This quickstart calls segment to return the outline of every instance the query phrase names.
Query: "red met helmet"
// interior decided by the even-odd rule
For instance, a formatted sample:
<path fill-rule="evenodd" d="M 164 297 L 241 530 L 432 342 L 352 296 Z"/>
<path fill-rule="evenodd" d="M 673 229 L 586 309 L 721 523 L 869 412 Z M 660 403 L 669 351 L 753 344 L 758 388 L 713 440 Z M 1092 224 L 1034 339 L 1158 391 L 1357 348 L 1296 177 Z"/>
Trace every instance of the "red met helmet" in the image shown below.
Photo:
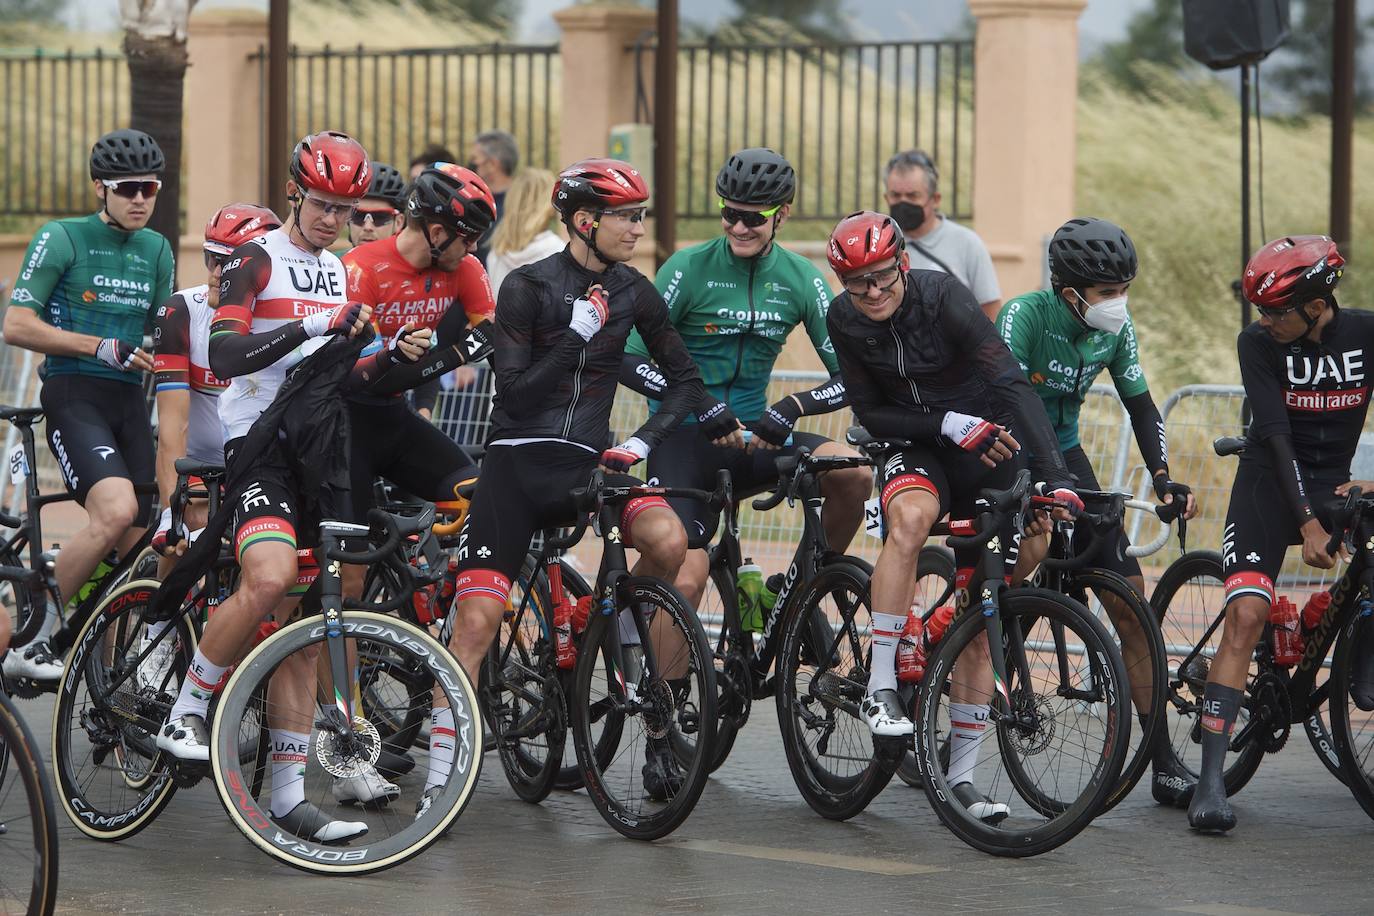
<path fill-rule="evenodd" d="M 1301 235 L 1281 238 L 1267 243 L 1252 256 L 1246 266 L 1241 289 L 1247 301 L 1261 308 L 1283 308 L 1323 297 L 1335 289 L 1343 274 L 1344 259 L 1331 237 L 1317 235 Z"/>
<path fill-rule="evenodd" d="M 372 172 L 367 153 L 359 142 L 338 131 L 324 131 L 319 133 L 305 136 L 296 144 L 289 166 L 290 177 L 303 187 L 355 199 L 363 197 L 371 184 Z"/>
<path fill-rule="evenodd" d="M 224 206 L 211 217 L 205 228 L 203 248 L 215 254 L 228 255 L 239 246 L 281 226 L 281 221 L 271 209 L 250 204 L 238 203 Z"/>
<path fill-rule="evenodd" d="M 856 212 L 841 220 L 832 233 L 827 250 L 828 260 L 833 270 L 840 275 L 856 272 L 871 265 L 896 257 L 904 270 L 907 266 L 905 255 L 905 238 L 896 221 L 886 214 L 866 210 Z"/>
<path fill-rule="evenodd" d="M 496 205 L 494 196 L 483 179 L 470 169 L 448 162 L 435 162 L 426 167 L 414 181 L 406 202 L 407 217 L 427 222 L 437 222 L 451 229 L 461 237 L 474 239 L 484 235 L 496 220 Z"/>
<path fill-rule="evenodd" d="M 578 210 L 596 211 L 640 204 L 649 198 L 649 190 L 640 173 L 630 164 L 620 160 L 604 158 L 580 160 L 560 173 L 556 182 L 552 198 L 553 207 L 567 220 Z"/>

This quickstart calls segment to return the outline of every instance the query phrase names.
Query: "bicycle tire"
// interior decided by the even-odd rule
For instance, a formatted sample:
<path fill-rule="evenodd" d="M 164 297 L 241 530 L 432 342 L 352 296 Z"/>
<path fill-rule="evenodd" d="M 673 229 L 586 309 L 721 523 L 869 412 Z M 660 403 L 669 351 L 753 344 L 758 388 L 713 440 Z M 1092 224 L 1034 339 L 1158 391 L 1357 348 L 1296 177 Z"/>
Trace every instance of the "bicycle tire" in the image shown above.
<path fill-rule="evenodd" d="M 1148 644 L 1148 656 L 1134 664 L 1125 663 L 1128 690 L 1135 675 L 1148 671 L 1152 683 L 1143 726 L 1139 720 L 1140 709 L 1135 706 L 1137 717 L 1131 731 L 1133 742 L 1117 786 L 1108 797 L 1101 813 L 1111 810 L 1131 793 L 1151 765 L 1153 744 L 1160 733 L 1165 713 L 1168 669 L 1166 651 L 1158 620 L 1147 600 L 1127 579 L 1112 571 L 1090 567 L 1074 573 L 1076 581 L 1097 596 L 1100 591 L 1110 592 L 1123 604 Z M 1102 616 L 1109 632 L 1120 634 L 1120 628 L 1104 607 Z M 1115 640 L 1119 650 L 1124 644 L 1118 634 Z"/>
<path fill-rule="evenodd" d="M 6 850 L 12 854 L 19 849 L 23 836 L 24 814 L 31 826 L 34 861 L 27 899 L 23 901 L 26 913 L 47 915 L 54 912 L 58 880 L 58 843 L 57 824 L 52 793 L 31 733 L 8 696 L 0 693 L 0 775 L 0 821 L 5 827 Z M 0 889 L 6 892 L 13 888 L 18 897 L 22 884 L 18 881 L 2 881 Z M 22 802 L 9 791 L 17 782 L 21 788 Z M 11 909 L 3 899 L 0 904 L 7 913 Z M 9 860 L 6 865 L 12 869 L 16 862 Z"/>
<path fill-rule="evenodd" d="M 170 763 L 155 746 L 155 736 L 176 695 L 153 697 L 128 687 L 136 675 L 111 696 L 105 686 L 112 672 L 117 673 L 126 653 L 119 643 L 110 644 L 111 632 L 128 634 L 131 643 L 135 630 L 124 622 L 146 610 L 161 584 L 154 580 L 133 580 L 106 596 L 78 632 L 58 686 L 53 720 L 52 751 L 58 800 L 70 820 L 86 835 L 102 841 L 119 841 L 137 834 L 156 818 L 170 801 L 177 788 Z M 178 682 L 184 675 L 194 651 L 194 634 L 183 616 L 176 621 L 178 645 L 174 666 Z M 110 799 L 94 797 L 98 781 L 108 788 Z M 110 709 L 111 701 L 119 701 L 119 709 Z M 113 757 L 116 768 L 103 765 Z M 132 799 L 123 793 L 137 793 Z"/>
<path fill-rule="evenodd" d="M 10 648 L 18 648 L 29 644 L 37 636 L 45 616 L 46 595 L 40 607 L 35 607 L 31 590 L 26 583 L 12 580 L 2 580 L 0 584 L 0 609 L 11 617 Z M 0 565 L 27 568 L 27 565 L 15 551 L 6 550 L 0 553 Z"/>
<path fill-rule="evenodd" d="M 744 647 L 746 643 L 740 624 L 734 576 L 724 568 L 713 564 L 698 609 L 698 618 L 720 616 L 719 631 L 713 636 L 708 632 L 712 647 L 716 670 L 718 722 L 707 771 L 714 773 L 726 761 L 742 728 L 749 717 L 752 704 L 752 679 Z"/>
<path fill-rule="evenodd" d="M 554 642 L 548 628 L 547 593 L 537 591 L 531 601 L 516 600 L 514 590 L 509 604 L 520 617 L 502 621 L 483 661 L 479 690 L 483 717 L 496 742 L 498 754 L 508 783 L 519 799 L 534 804 L 542 802 L 553 789 L 561 768 L 567 733 L 567 711 L 562 685 L 563 676 L 556 663 Z M 516 583 L 526 590 L 540 587 L 529 562 Z"/>
<path fill-rule="evenodd" d="M 455 757 L 452 774 L 425 815 L 416 818 L 393 807 L 368 808 L 356 817 L 368 818 L 370 840 L 372 828 L 384 827 L 389 833 L 379 841 L 333 846 L 289 834 L 275 824 L 264 801 L 253 795 L 240 767 L 241 722 L 278 665 L 288 657 L 317 645 L 322 652 L 328 627 L 321 617 L 306 618 L 279 630 L 256 647 L 234 671 L 223 690 L 211 724 L 211 771 L 219 798 L 235 827 L 268 856 L 305 871 L 320 874 L 370 874 L 390 868 L 418 855 L 447 831 L 461 814 L 476 786 L 481 766 L 482 726 L 476 693 L 458 661 L 423 629 L 398 618 L 371 612 L 346 612 L 343 617 L 344 638 L 363 639 L 384 645 L 397 655 L 421 654 L 454 711 L 458 743 L 462 749 Z M 335 803 L 325 801 L 330 780 L 316 779 L 312 801 L 328 813 Z M 322 767 L 318 761 L 325 756 L 318 730 L 310 745 L 317 777 Z"/>
<path fill-rule="evenodd" d="M 403 754 L 418 743 L 428 747 L 422 732 L 430 720 L 433 678 L 422 665 L 408 666 L 396 656 L 365 640 L 359 640 L 359 682 L 365 717 L 377 726 L 388 750 L 396 754 Z M 370 567 L 364 589 L 363 604 L 377 603 L 389 598 L 398 586 L 391 571 L 383 564 Z M 401 605 L 401 618 L 416 625 L 410 605 Z"/>
<path fill-rule="evenodd" d="M 1169 677 L 1167 685 L 1165 717 L 1162 721 L 1179 764 L 1196 779 L 1200 766 L 1200 707 L 1205 676 L 1210 667 L 1210 656 L 1194 660 L 1195 669 L 1185 681 L 1176 667 L 1183 659 L 1173 650 L 1179 646 L 1195 646 L 1197 637 L 1224 607 L 1224 578 L 1221 555 L 1214 551 L 1190 551 L 1171 563 L 1156 585 L 1150 601 L 1165 639 Z M 1228 796 L 1235 795 L 1247 784 L 1260 766 L 1265 752 L 1259 742 L 1252 741 L 1238 751 L 1228 753 L 1223 778 Z M 1248 713 L 1250 696 L 1248 688 L 1232 735 L 1243 729 Z M 1220 639 L 1219 628 L 1212 639 Z M 1171 611 L 1176 619 L 1170 622 Z"/>
<path fill-rule="evenodd" d="M 927 612 L 951 601 L 953 595 L 956 567 L 953 551 L 942 545 L 928 544 L 923 546 L 918 556 L 916 577 L 917 583 L 916 599 Z M 900 781 L 912 788 L 921 788 L 922 782 L 913 754 L 909 751 L 904 754 L 895 774 Z M 922 583 L 929 580 L 929 587 L 923 591 Z M 908 714 L 915 715 L 914 708 Z"/>
<path fill-rule="evenodd" d="M 869 576 L 860 566 L 841 560 L 826 564 L 806 585 L 786 622 L 777 664 L 777 710 L 786 758 L 797 788 L 811 808 L 826 819 L 846 820 L 861 812 L 890 781 L 898 761 L 893 759 L 886 765 L 866 723 L 856 713 L 867 686 L 868 647 L 862 643 L 860 629 L 871 625 L 871 611 L 868 607 Z M 824 661 L 810 634 L 813 625 L 834 633 L 845 628 L 850 638 L 836 642 L 835 649 Z M 832 740 L 837 733 L 844 740 L 839 754 L 832 752 Z M 867 622 L 855 622 L 861 607 L 869 617 Z M 834 613 L 826 600 L 838 594 Z M 846 772 L 835 772 L 837 766 L 846 766 Z M 835 657 L 844 648 L 848 654 Z"/>
<path fill-rule="evenodd" d="M 571 600 L 592 594 L 591 587 L 577 569 L 570 565 L 566 559 L 560 559 L 565 595 Z M 574 791 L 584 788 L 582 771 L 574 756 L 574 762 L 563 764 L 554 782 L 554 788 L 563 791 Z M 599 765 L 606 766 L 616 750 L 620 737 L 620 733 L 614 722 L 606 722 L 602 730 L 597 751 Z M 572 674 L 567 672 L 564 681 L 565 708 L 571 693 Z M 609 658 L 603 654 L 603 665 L 609 671 Z"/>
<path fill-rule="evenodd" d="M 1338 635 L 1333 656 L 1328 699 L 1330 710 L 1332 734 L 1342 770 L 1340 777 L 1367 816 L 1374 818 L 1374 750 L 1374 713 L 1353 707 L 1351 693 L 1357 650 L 1368 647 L 1368 640 L 1374 636 L 1374 621 L 1356 613 Z"/>
<path fill-rule="evenodd" d="M 593 614 L 582 638 L 569 702 L 575 749 L 589 797 L 604 820 L 619 833 L 632 839 L 653 840 L 669 835 L 691 814 L 704 789 L 717 720 L 714 668 L 710 646 L 700 621 L 674 587 L 655 578 L 627 576 L 618 583 L 619 604 L 652 605 L 656 614 L 670 615 L 650 622 L 649 627 L 673 627 L 682 645 L 671 658 L 660 660 L 665 669 L 684 663 L 687 667 L 685 696 L 658 672 L 641 672 L 607 680 L 603 697 L 593 683 L 596 672 L 602 668 L 602 653 L 587 650 L 610 645 L 620 637 L 618 615 Z M 649 811 L 636 804 L 639 750 L 649 751 L 649 738 L 663 740 L 675 732 L 695 745 L 681 770 L 681 785 L 662 802 L 653 802 L 644 786 L 644 802 L 663 806 Z M 603 719 L 619 719 L 616 753 L 610 760 L 599 759 L 600 742 L 594 732 L 593 709 L 610 706 Z M 634 699 L 619 690 L 620 684 L 636 686 Z M 639 714 L 647 705 L 651 714 Z"/>
<path fill-rule="evenodd" d="M 1027 684 L 1008 652 L 1008 683 L 997 689 L 986 687 L 990 700 L 1012 708 L 989 712 L 987 728 L 996 735 L 997 760 L 1013 789 L 1043 821 L 1027 818 L 1011 804 L 1004 820 L 994 823 L 983 822 L 954 797 L 945 766 L 937 762 L 943 736 L 941 703 L 954 692 L 945 680 L 958 676 L 957 659 L 985 629 L 983 614 L 963 614 L 957 617 L 932 654 L 919 690 L 916 750 L 926 793 L 941 822 L 965 843 L 988 854 L 1016 857 L 1039 855 L 1068 842 L 1095 818 L 1118 781 L 1128 748 L 1131 705 L 1125 686 L 1124 665 L 1107 630 L 1084 606 L 1057 592 L 1033 587 L 1004 591 L 999 603 L 1005 644 L 1012 647 L 1017 640 L 1029 663 L 1038 657 L 1046 662 L 1048 688 Z M 1051 781 L 1059 789 L 1066 778 L 1077 778 L 1081 788 L 1072 800 L 1054 799 L 1035 780 L 1027 762 L 1047 753 L 1061 731 L 1066 754 L 1082 752 L 1082 758 L 1069 764 L 1079 772 L 1056 773 Z M 1075 638 L 1089 664 L 1089 676 L 1073 687 L 1095 697 L 1085 714 L 1080 698 L 1064 697 L 1057 652 L 1045 647 L 1055 627 Z M 985 767 L 982 785 L 1006 793 L 999 776 L 985 777 L 990 755 L 984 754 L 980 765 Z M 1087 747 L 1085 735 L 1100 731 L 1102 747 Z M 978 679 L 978 667 L 959 683 L 974 684 Z M 1036 807 L 1047 798 L 1052 802 L 1047 811 Z M 1067 729 L 1058 723 L 1077 716 Z"/>

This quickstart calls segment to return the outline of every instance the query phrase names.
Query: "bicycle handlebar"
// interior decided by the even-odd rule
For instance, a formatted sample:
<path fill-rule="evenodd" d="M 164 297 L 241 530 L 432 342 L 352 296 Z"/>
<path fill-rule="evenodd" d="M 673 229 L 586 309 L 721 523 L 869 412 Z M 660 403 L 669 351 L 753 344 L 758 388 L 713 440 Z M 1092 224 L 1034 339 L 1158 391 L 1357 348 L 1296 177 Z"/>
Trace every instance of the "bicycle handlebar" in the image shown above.
<path fill-rule="evenodd" d="M 640 485 L 607 487 L 604 472 L 599 467 L 593 471 L 589 486 L 575 489 L 571 493 L 577 512 L 578 520 L 567 535 L 546 537 L 545 542 L 550 549 L 570 549 L 580 541 L 592 519 L 607 500 L 618 501 L 647 497 L 692 499 L 705 503 L 708 507 L 718 510 L 724 508 L 732 499 L 732 483 L 728 470 L 722 469 L 718 472 L 717 486 L 713 491 L 693 488 Z M 689 539 L 689 547 L 699 547 L 710 541 L 719 525 L 719 511 L 712 514 L 715 520 L 709 530 Z"/>
<path fill-rule="evenodd" d="M 1346 539 L 1347 532 L 1357 523 L 1363 507 L 1361 502 L 1362 490 L 1357 485 L 1348 491 L 1345 503 L 1335 514 L 1332 534 L 1326 546 L 1326 553 L 1330 556 L 1335 557 Z"/>

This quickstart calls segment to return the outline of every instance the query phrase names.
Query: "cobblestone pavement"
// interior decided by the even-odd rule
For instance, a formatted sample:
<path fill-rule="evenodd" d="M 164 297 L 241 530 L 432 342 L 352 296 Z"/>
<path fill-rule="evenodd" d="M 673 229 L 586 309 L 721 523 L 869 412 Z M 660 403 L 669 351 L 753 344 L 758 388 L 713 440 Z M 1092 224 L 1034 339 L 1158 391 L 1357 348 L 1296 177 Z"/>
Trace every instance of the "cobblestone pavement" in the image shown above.
<path fill-rule="evenodd" d="M 71 913 L 529 913 L 825 913 L 993 912 L 1073 914 L 1105 912 L 1205 914 L 1370 913 L 1368 866 L 1374 827 L 1345 789 L 1324 772 L 1298 733 L 1234 802 L 1241 824 L 1230 838 L 1190 835 L 1182 812 L 1156 807 L 1143 788 L 1065 847 L 1032 860 L 997 859 L 964 847 L 937 822 L 922 793 L 895 781 L 865 812 L 843 824 L 813 814 L 796 792 L 786 766 L 771 704 L 760 704 L 730 758 L 709 785 L 695 813 L 671 838 L 652 844 L 624 840 L 607 827 L 581 793 L 556 793 L 539 807 L 521 803 L 507 788 L 496 755 L 487 754 L 480 788 L 453 833 L 416 860 L 375 877 L 331 880 L 307 875 L 268 860 L 230 827 L 209 783 L 179 793 L 158 821 L 127 843 L 103 844 L 84 839 L 59 812 L 61 841 L 60 911 Z M 36 699 L 20 705 L 43 745 L 48 743 L 51 703 Z"/>

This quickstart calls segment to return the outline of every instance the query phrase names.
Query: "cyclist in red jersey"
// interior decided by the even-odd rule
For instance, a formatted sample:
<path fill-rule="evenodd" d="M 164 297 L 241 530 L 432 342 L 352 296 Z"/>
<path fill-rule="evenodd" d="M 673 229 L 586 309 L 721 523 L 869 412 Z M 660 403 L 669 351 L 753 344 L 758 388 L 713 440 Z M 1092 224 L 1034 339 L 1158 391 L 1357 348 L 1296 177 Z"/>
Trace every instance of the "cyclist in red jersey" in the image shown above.
<path fill-rule="evenodd" d="M 371 306 L 373 323 L 379 333 L 378 347 L 405 330 L 430 329 L 434 346 L 417 364 L 395 367 L 371 386 L 348 396 L 352 428 L 368 430 L 368 435 L 353 437 L 349 461 L 355 522 L 363 523 L 373 503 L 373 479 L 380 475 L 422 499 L 453 500 L 458 485 L 477 477 L 477 466 L 458 444 L 417 414 L 406 403 L 401 393 L 488 353 L 487 332 L 495 307 L 484 267 L 471 253 L 495 220 L 495 204 L 490 190 L 474 172 L 450 163 L 434 163 L 418 176 L 407 199 L 406 225 L 399 235 L 361 245 L 344 254 L 349 299 Z M 352 598 L 361 596 L 363 567 L 343 567 L 344 593 Z"/>

